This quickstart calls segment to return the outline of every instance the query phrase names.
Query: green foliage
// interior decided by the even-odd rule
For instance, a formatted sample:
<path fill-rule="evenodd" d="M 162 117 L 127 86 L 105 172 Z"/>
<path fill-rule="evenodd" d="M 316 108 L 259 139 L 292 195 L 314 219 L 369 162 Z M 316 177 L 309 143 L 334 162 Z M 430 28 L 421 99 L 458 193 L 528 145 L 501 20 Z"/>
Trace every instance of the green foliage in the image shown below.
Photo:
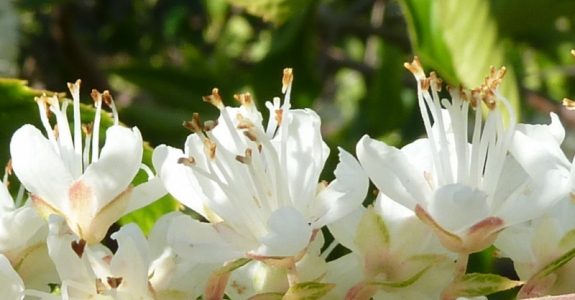
<path fill-rule="evenodd" d="M 481 82 L 491 66 L 508 68 L 501 93 L 511 101 L 521 117 L 533 120 L 559 109 L 559 100 L 564 97 L 575 97 L 574 59 L 568 52 L 575 47 L 575 2 L 568 0 L 468 0 L 405 0 L 393 1 L 371 0 L 346 1 L 340 0 L 184 0 L 110 1 L 18 0 L 13 2 L 19 9 L 20 25 L 11 27 L 9 34 L 19 36 L 18 55 L 11 64 L 20 68 L 17 76 L 48 90 L 62 91 L 71 79 L 82 78 L 84 89 L 111 89 L 120 109 L 120 120 L 130 126 L 137 126 L 148 143 L 144 153 L 144 163 L 151 167 L 151 148 L 160 144 L 182 147 L 188 133 L 180 124 L 198 111 L 204 120 L 217 118 L 217 110 L 200 100 L 217 86 L 227 105 L 234 105 L 233 94 L 250 91 L 261 110 L 264 102 L 280 95 L 281 69 L 293 66 L 295 75 L 292 102 L 295 108 L 312 107 L 322 118 L 324 138 L 332 149 L 337 145 L 353 152 L 357 141 L 364 133 L 396 146 L 402 146 L 421 136 L 423 132 L 416 103 L 415 82 L 401 64 L 418 54 L 427 72 L 434 70 L 449 84 L 475 87 Z M 37 105 L 32 100 L 43 92 L 29 88 L 20 80 L 0 79 L 0 156 L 0 162 L 8 162 L 10 137 L 17 128 L 28 122 L 40 127 Z M 146 232 L 163 213 L 181 208 L 173 198 L 167 197 L 122 219 L 120 223 L 137 222 Z M 470 269 L 487 273 L 498 266 L 491 249 L 471 256 Z M 330 179 L 337 160 L 333 150 L 321 179 Z M 90 105 L 83 105 L 82 122 L 92 122 L 94 112 Z M 551 273 L 565 262 L 558 260 L 545 269 Z M 465 279 L 475 283 L 499 279 L 479 277 Z M 561 114 L 567 127 L 573 127 L 572 116 Z M 146 181 L 147 175 L 140 171 L 135 183 Z M 109 125 L 111 120 L 105 116 L 102 123 Z M 575 153 L 575 148 L 568 146 L 567 153 Z"/>
<path fill-rule="evenodd" d="M 34 97 L 39 96 L 46 91 L 35 90 L 28 87 L 25 81 L 13 79 L 4 79 L 0 78 L 0 125 L 0 142 L 2 146 L 0 149 L 0 164 L 6 164 L 9 159 L 9 146 L 12 134 L 17 129 L 23 125 L 29 123 L 39 125 L 40 122 L 37 105 L 34 100 Z"/>
<path fill-rule="evenodd" d="M 505 52 L 497 32 L 497 25 L 490 13 L 489 3 L 481 0 L 460 1 L 454 0 L 429 1 L 423 0 L 403 0 L 402 2 L 407 19 L 409 31 L 413 42 L 416 54 L 420 56 L 424 65 L 428 65 L 437 70 L 440 74 L 449 84 L 454 85 L 462 84 L 469 88 L 478 86 L 489 71 L 490 65 L 498 68 L 506 63 Z M 507 75 L 501 88 L 501 93 L 507 97 L 516 109 L 518 108 L 519 96 L 515 76 L 511 66 L 507 66 Z"/>
<path fill-rule="evenodd" d="M 461 297 L 473 297 L 492 294 L 493 293 L 513 288 L 523 284 L 523 282 L 511 280 L 505 277 L 494 274 L 490 274 L 470 273 L 471 274 L 466 274 L 458 281 L 451 285 L 448 292 L 449 295 Z"/>

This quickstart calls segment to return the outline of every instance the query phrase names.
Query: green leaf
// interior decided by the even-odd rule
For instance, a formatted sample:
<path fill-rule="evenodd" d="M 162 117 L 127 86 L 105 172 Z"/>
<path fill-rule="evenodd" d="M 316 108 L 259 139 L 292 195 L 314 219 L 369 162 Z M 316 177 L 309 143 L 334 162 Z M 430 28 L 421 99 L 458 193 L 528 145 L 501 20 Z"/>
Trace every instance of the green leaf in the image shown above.
<path fill-rule="evenodd" d="M 333 284 L 313 282 L 304 282 L 295 285 L 290 288 L 284 296 L 282 300 L 312 300 L 319 299 L 327 294 L 327 293 L 336 286 Z"/>
<path fill-rule="evenodd" d="M 312 1 L 302 0 L 226 0 L 232 5 L 244 8 L 250 14 L 260 17 L 265 21 L 274 22 L 272 23 L 280 24 L 284 22 L 293 15 L 304 10 L 307 5 Z"/>
<path fill-rule="evenodd" d="M 457 281 L 453 283 L 446 289 L 446 293 L 452 296 L 472 297 L 488 295 L 493 293 L 510 289 L 523 284 L 523 282 L 519 281 L 511 280 L 506 277 L 494 274 L 470 273 L 465 275 Z"/>
<path fill-rule="evenodd" d="M 489 71 L 490 66 L 500 67 L 507 63 L 505 50 L 502 43 L 497 34 L 497 25 L 491 14 L 488 1 L 476 0 L 463 1 L 453 0 L 430 1 L 424 0 L 401 0 L 401 4 L 408 24 L 408 29 L 416 54 L 420 56 L 423 63 L 438 71 L 447 82 L 452 85 L 462 84 L 470 89 L 480 85 Z M 519 96 L 515 74 L 508 64 L 506 77 L 499 91 L 511 102 L 516 111 L 519 103 Z"/>
<path fill-rule="evenodd" d="M 281 293 L 264 293 L 262 294 L 258 294 L 253 296 L 248 299 L 250 300 L 280 300 L 283 298 L 283 294 Z"/>
<path fill-rule="evenodd" d="M 25 124 L 33 124 L 40 128 L 40 123 L 38 107 L 33 98 L 45 93 L 49 95 L 54 94 L 51 92 L 31 89 L 26 85 L 26 81 L 14 79 L 0 78 L 0 93 L 1 97 L 0 106 L 0 133 L 0 142 L 2 146 L 0 149 L 0 165 L 5 165 L 9 159 L 9 146 L 12 135 L 18 128 Z"/>

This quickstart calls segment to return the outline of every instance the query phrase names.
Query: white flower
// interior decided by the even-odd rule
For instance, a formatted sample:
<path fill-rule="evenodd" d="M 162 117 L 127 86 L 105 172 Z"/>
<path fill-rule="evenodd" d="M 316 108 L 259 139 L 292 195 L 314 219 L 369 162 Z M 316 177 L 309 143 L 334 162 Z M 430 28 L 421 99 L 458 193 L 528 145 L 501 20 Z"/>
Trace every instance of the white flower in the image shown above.
<path fill-rule="evenodd" d="M 470 91 L 462 89 L 449 89 L 451 101 L 439 97 L 441 82 L 433 72 L 430 77 L 426 77 L 418 60 L 405 65 L 417 78 L 419 106 L 428 138 L 418 140 L 399 150 L 365 136 L 357 145 L 358 158 L 375 185 L 390 198 L 415 211 L 419 218 L 432 227 L 446 248 L 459 253 L 471 253 L 479 251 L 491 245 L 499 231 L 508 226 L 535 218 L 561 197 L 562 183 L 550 189 L 549 182 L 564 183 L 563 173 L 555 171 L 553 165 L 544 166 L 535 172 L 529 167 L 523 168 L 508 152 L 514 138 L 515 126 L 515 115 L 507 100 L 498 94 L 497 89 L 505 70 L 493 70 L 480 88 Z M 470 107 L 475 110 L 472 135 L 468 137 L 468 112 Z"/>
<path fill-rule="evenodd" d="M 175 225 L 180 225 L 175 220 L 184 216 L 177 212 L 163 217 L 155 224 L 148 241 L 136 224 L 125 225 L 119 231 L 112 234 L 112 238 L 118 242 L 118 249 L 113 255 L 110 250 L 99 244 L 89 246 L 77 240 L 77 236 L 70 231 L 59 216 L 51 216 L 51 226 L 48 241 L 51 257 L 56 264 L 61 280 L 61 289 L 64 299 L 123 299 L 154 300 L 170 299 L 175 300 L 194 299 L 201 295 L 203 285 L 211 272 L 218 265 L 199 264 L 185 259 L 176 255 L 167 243 Z"/>
<path fill-rule="evenodd" d="M 80 116 L 79 81 L 69 86 L 73 99 L 73 129 L 69 126 L 67 114 L 68 101 L 63 102 L 61 108 L 57 96 L 49 97 L 44 95 L 36 99 L 47 138 L 38 129 L 31 125 L 24 125 L 13 134 L 10 147 L 14 171 L 22 183 L 31 194 L 32 202 L 44 215 L 55 214 L 63 216 L 72 230 L 89 244 L 98 242 L 104 237 L 110 225 L 126 213 L 149 203 L 164 193 L 158 180 L 152 180 L 133 189 L 130 183 L 140 168 L 143 148 L 141 135 L 137 128 L 130 129 L 120 126 L 116 110 L 109 93 L 93 91 L 92 95 L 95 101 L 96 111 L 93 126 L 84 126 L 86 140 L 82 143 L 82 128 Z M 100 134 L 101 102 L 105 102 L 113 108 L 114 124 L 107 129 L 105 143 L 101 150 L 99 146 Z M 48 112 L 55 114 L 56 124 L 53 128 L 49 122 Z"/>
<path fill-rule="evenodd" d="M 542 217 L 534 220 L 507 228 L 500 233 L 495 243 L 503 255 L 513 260 L 515 269 L 520 279 L 527 282 L 520 292 L 520 297 L 536 297 L 550 294 L 555 295 L 575 292 L 572 282 L 572 278 L 575 274 L 575 261 L 571 260 L 561 267 L 543 274 L 541 272 L 575 249 L 575 205 L 572 201 L 575 188 L 575 167 L 566 158 L 560 147 L 565 135 L 565 131 L 560 122 L 558 116 L 552 113 L 550 125 L 537 125 L 519 124 L 512 150 L 519 161 L 534 173 L 546 168 L 553 167 L 556 173 L 560 173 L 562 181 L 550 182 L 548 193 L 555 189 L 561 189 L 565 182 L 569 182 L 571 186 L 571 198 L 568 194 L 568 190 L 564 188 L 563 199 L 559 202 Z"/>
<path fill-rule="evenodd" d="M 335 239 L 353 252 L 328 263 L 328 273 L 325 280 L 337 284 L 329 295 L 331 299 L 395 299 L 439 299 L 442 291 L 452 279 L 455 268 L 454 255 L 443 248 L 427 226 L 419 221 L 414 212 L 388 198 L 381 192 L 372 207 L 358 209 L 352 214 L 328 226 Z"/>
<path fill-rule="evenodd" d="M 321 138 L 319 117 L 311 110 L 292 109 L 289 98 L 292 79 L 291 69 L 285 69 L 282 89 L 286 96 L 282 105 L 277 97 L 272 103 L 266 103 L 270 116 L 266 129 L 262 124 L 263 118 L 247 93 L 236 97 L 242 104 L 239 108 L 225 107 L 216 89 L 205 100 L 215 105 L 221 112 L 217 123 L 211 122 L 201 123 L 197 115 L 185 125 L 195 132 L 188 137 L 183 151 L 165 146 L 158 146 L 154 152 L 154 164 L 168 191 L 185 205 L 191 208 L 213 223 L 218 233 L 236 249 L 254 256 L 273 256 L 280 257 L 293 256 L 304 250 L 312 238 L 313 232 L 345 215 L 361 204 L 368 185 L 359 165 L 351 155 L 340 149 L 340 164 L 335 172 L 337 178 L 326 187 L 318 186 L 319 176 L 330 151 Z"/>

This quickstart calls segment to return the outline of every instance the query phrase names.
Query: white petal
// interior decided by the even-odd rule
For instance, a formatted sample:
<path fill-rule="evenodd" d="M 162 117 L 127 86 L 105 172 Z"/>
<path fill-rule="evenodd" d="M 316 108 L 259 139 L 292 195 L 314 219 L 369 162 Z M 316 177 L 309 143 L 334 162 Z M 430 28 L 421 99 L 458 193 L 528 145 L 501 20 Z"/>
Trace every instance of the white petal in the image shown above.
<path fill-rule="evenodd" d="M 84 181 L 92 190 L 95 194 L 97 201 L 97 210 L 103 207 L 111 201 L 128 187 L 139 170 L 142 158 L 143 148 L 143 144 L 141 135 L 137 128 L 131 129 L 119 126 L 113 126 L 108 128 L 106 135 L 106 141 L 104 146 L 101 151 L 98 161 L 89 165 L 79 180 Z"/>
<path fill-rule="evenodd" d="M 22 280 L 12 267 L 9 261 L 4 255 L 0 254 L 0 291 L 2 291 L 2 298 L 7 299 L 24 299 L 24 284 Z"/>
<path fill-rule="evenodd" d="M 186 157 L 182 151 L 178 149 L 163 145 L 161 145 L 155 148 L 153 155 L 153 164 L 167 191 L 175 197 L 179 201 L 196 212 L 205 217 L 204 205 L 202 201 L 205 197 L 199 188 L 197 180 L 187 166 L 178 163 L 178 160 L 183 157 Z"/>
<path fill-rule="evenodd" d="M 505 229 L 499 233 L 497 239 L 494 244 L 501 252 L 504 257 L 508 257 L 512 259 L 516 265 L 521 263 L 522 265 L 535 263 L 536 258 L 531 247 L 532 243 L 533 233 L 534 233 L 533 228 L 524 224 L 512 226 Z M 521 279 L 526 280 L 530 277 L 531 274 L 537 271 L 534 268 L 530 274 L 519 274 Z"/>
<path fill-rule="evenodd" d="M 166 236 L 166 243 L 171 246 L 177 254 L 193 262 L 198 263 L 220 264 L 226 261 L 242 257 L 244 253 L 236 249 L 226 241 L 220 237 L 220 233 L 216 230 L 212 224 L 199 222 L 186 215 L 178 214 L 177 215 L 169 216 L 170 220 L 162 221 L 164 217 L 157 222 L 164 222 L 169 221 L 169 227 Z M 154 240 L 157 240 L 157 233 L 154 233 Z"/>
<path fill-rule="evenodd" d="M 472 188 L 462 184 L 449 184 L 439 188 L 435 191 L 434 195 L 428 206 L 428 211 L 438 224 L 451 232 L 458 233 L 465 230 L 471 226 L 489 216 L 490 212 L 487 201 L 487 195 L 480 190 Z"/>
<path fill-rule="evenodd" d="M 343 149 L 339 148 L 339 154 L 340 162 L 337 166 L 335 172 L 336 179 L 329 184 L 328 187 L 321 191 L 313 205 L 313 214 L 320 218 L 312 224 L 313 228 L 320 228 L 348 214 L 362 204 L 368 191 L 369 181 L 365 173 L 355 158 Z"/>
<path fill-rule="evenodd" d="M 5 184 L 0 184 L 0 213 L 12 210 L 16 207 L 14 201 L 7 188 Z"/>
<path fill-rule="evenodd" d="M 265 256 L 278 256 L 282 257 L 293 256 L 297 254 L 301 251 L 309 244 L 312 233 L 312 229 L 300 212 L 291 207 L 283 207 L 273 212 L 268 220 L 268 234 L 261 239 L 262 246 L 257 250 L 255 254 Z"/>
<path fill-rule="evenodd" d="M 132 192 L 131 198 L 124 214 L 127 214 L 135 210 L 139 209 L 148 205 L 159 199 L 168 193 L 165 188 L 161 179 L 157 176 L 150 179 L 146 182 L 140 184 L 133 189 Z"/>
<path fill-rule="evenodd" d="M 4 253 L 19 248 L 29 247 L 36 243 L 40 243 L 42 238 L 45 238 L 46 232 L 45 221 L 39 216 L 34 208 L 30 206 L 25 206 L 12 211 L 0 213 L 0 253 Z M 35 237 L 42 228 L 43 230 L 43 237 Z"/>
<path fill-rule="evenodd" d="M 569 167 L 569 163 L 565 157 L 561 152 L 559 145 L 555 144 L 553 148 L 551 145 L 545 145 L 544 143 L 521 132 L 516 132 L 514 135 L 513 141 L 509 150 L 529 175 L 536 176 L 545 170 L 559 168 L 567 170 Z"/>
<path fill-rule="evenodd" d="M 90 268 L 87 267 L 87 260 L 78 257 L 78 256 L 71 247 L 72 242 L 78 240 L 78 238 L 72 234 L 62 218 L 62 217 L 55 215 L 51 215 L 49 218 L 50 233 L 47 239 L 48 250 L 51 258 L 55 265 L 61 280 L 73 280 L 85 283 L 90 282 L 94 279 Z M 86 255 L 83 256 L 85 259 Z"/>
<path fill-rule="evenodd" d="M 428 185 L 425 181 L 423 172 L 418 172 L 418 169 L 410 161 L 406 154 L 399 150 L 384 143 L 371 139 L 366 135 L 357 143 L 357 156 L 362 166 L 370 178 L 380 191 L 384 193 L 391 198 L 409 208 L 413 209 L 417 203 L 425 204 L 429 191 Z"/>
<path fill-rule="evenodd" d="M 69 171 L 48 140 L 42 134 L 39 130 L 31 125 L 24 125 L 14 133 L 10 145 L 10 149 L 13 169 L 20 181 L 26 188 L 31 193 L 40 197 L 56 207 L 61 208 L 68 197 L 68 189 L 73 180 L 72 176 Z"/>
<path fill-rule="evenodd" d="M 546 170 L 548 171 L 543 170 L 537 174 L 537 176 L 531 179 L 526 185 L 511 196 L 495 211 L 495 216 L 504 219 L 507 226 L 523 222 L 537 218 L 546 212 L 556 203 L 562 199 L 568 197 L 569 187 L 569 179 L 567 174 L 561 169 Z"/>
<path fill-rule="evenodd" d="M 359 224 L 366 210 L 362 205 L 355 210 L 349 214 L 342 218 L 332 223 L 327 225 L 335 240 L 347 248 L 357 253 L 359 250 L 355 242 Z"/>
<path fill-rule="evenodd" d="M 291 110 L 289 113 L 290 118 L 289 123 L 287 143 L 286 153 L 287 157 L 287 182 L 292 202 L 295 208 L 305 208 L 314 197 L 321 172 L 329 153 L 329 149 L 323 141 L 321 136 L 319 116 L 311 110 Z"/>
<path fill-rule="evenodd" d="M 118 242 L 118 249 L 111 261 L 110 268 L 111 273 L 117 277 L 122 277 L 123 284 L 119 286 L 137 294 L 144 294 L 148 287 L 148 269 L 150 262 L 147 242 L 143 234 L 137 225 L 132 223 L 124 226 L 118 231 L 110 236 Z"/>
<path fill-rule="evenodd" d="M 335 287 L 327 294 L 326 299 L 334 300 L 339 299 L 345 299 L 346 292 L 356 284 L 363 280 L 364 276 L 363 271 L 363 266 L 360 257 L 354 253 L 350 253 L 328 263 L 328 270 L 325 281 L 330 283 L 334 283 Z"/>

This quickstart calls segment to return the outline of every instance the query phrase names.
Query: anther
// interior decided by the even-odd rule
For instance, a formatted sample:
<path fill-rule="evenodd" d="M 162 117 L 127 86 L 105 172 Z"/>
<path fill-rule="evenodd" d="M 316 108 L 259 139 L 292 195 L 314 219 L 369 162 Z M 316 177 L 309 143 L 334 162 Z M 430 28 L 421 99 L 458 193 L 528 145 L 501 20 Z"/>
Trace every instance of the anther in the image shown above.
<path fill-rule="evenodd" d="M 416 78 L 420 80 L 424 80 L 426 77 L 421 64 L 417 56 L 415 56 L 412 61 L 411 63 L 404 63 L 404 67 L 408 70 L 415 75 Z"/>
<path fill-rule="evenodd" d="M 205 96 L 202 97 L 203 101 L 206 102 L 207 102 L 213 105 L 219 109 L 223 109 L 224 107 L 222 99 L 220 95 L 219 96 L 219 92 L 218 88 L 213 88 L 212 91 L 211 95 Z"/>
<path fill-rule="evenodd" d="M 248 92 L 249 93 L 236 94 L 234 95 L 234 99 L 238 101 L 242 106 L 250 107 L 253 106 L 253 101 L 250 93 Z"/>
<path fill-rule="evenodd" d="M 105 90 L 102 94 L 102 98 L 104 102 L 108 107 L 112 107 L 113 98 L 112 97 L 108 90 Z"/>
<path fill-rule="evenodd" d="M 284 93 L 285 94 L 291 86 L 293 81 L 293 69 L 291 68 L 285 68 L 283 69 L 282 86 L 282 93 Z"/>
<path fill-rule="evenodd" d="M 247 164 L 251 163 L 252 154 L 252 150 L 251 148 L 247 148 L 245 151 L 245 155 L 244 156 L 238 155 L 234 158 L 241 163 L 246 164 Z"/>
<path fill-rule="evenodd" d="M 277 126 L 281 125 L 283 118 L 283 111 L 282 109 L 279 109 L 275 110 L 275 117 L 276 123 L 279 125 Z"/>
<path fill-rule="evenodd" d="M 216 151 L 216 146 L 215 142 L 209 139 L 204 139 L 204 150 L 207 156 L 211 159 L 215 159 Z"/>
<path fill-rule="evenodd" d="M 184 127 L 194 132 L 194 133 L 198 133 L 202 132 L 203 128 L 203 127 L 201 123 L 200 117 L 198 113 L 193 113 L 192 118 L 190 121 L 184 121 L 183 124 Z"/>
<path fill-rule="evenodd" d="M 191 166 L 195 165 L 196 160 L 192 157 L 182 157 L 177 160 L 178 165 L 179 164 L 181 164 L 187 166 Z"/>
<path fill-rule="evenodd" d="M 71 246 L 72 250 L 76 253 L 79 258 L 81 258 L 84 252 L 85 247 L 86 245 L 86 241 L 82 239 L 79 239 L 81 240 L 71 242 Z"/>
<path fill-rule="evenodd" d="M 205 131 L 210 131 L 214 129 L 218 124 L 219 123 L 215 120 L 207 120 L 209 121 L 205 121 L 203 127 Z"/>
<path fill-rule="evenodd" d="M 98 91 L 96 89 L 92 89 L 91 93 L 90 94 L 94 102 L 98 103 L 98 102 L 102 101 L 102 94 Z"/>
<path fill-rule="evenodd" d="M 121 277 L 107 277 L 107 282 L 110 287 L 114 289 L 118 288 L 122 282 L 123 278 Z"/>

